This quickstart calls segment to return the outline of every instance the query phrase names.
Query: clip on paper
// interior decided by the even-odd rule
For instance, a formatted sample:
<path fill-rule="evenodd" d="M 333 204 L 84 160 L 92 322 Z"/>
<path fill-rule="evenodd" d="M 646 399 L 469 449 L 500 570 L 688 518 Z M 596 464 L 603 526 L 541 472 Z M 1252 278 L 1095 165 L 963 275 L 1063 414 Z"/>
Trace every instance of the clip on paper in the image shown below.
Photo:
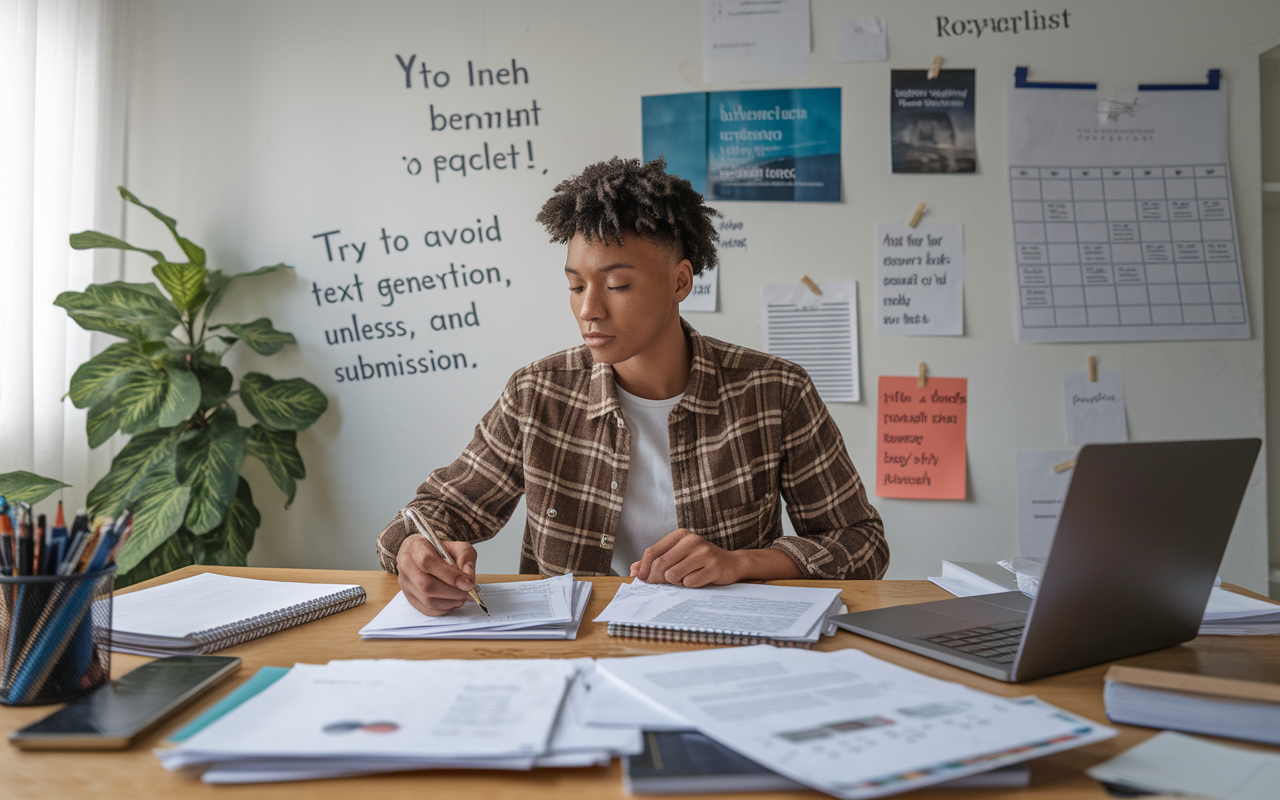
<path fill-rule="evenodd" d="M 926 362 L 920 362 L 918 367 L 917 384 L 917 388 L 925 388 L 926 382 Z"/>
<path fill-rule="evenodd" d="M 1097 357 L 1093 355 L 1088 355 L 1088 369 L 1089 383 L 1097 382 Z"/>
<path fill-rule="evenodd" d="M 1061 463 L 1054 466 L 1053 469 L 1056 473 L 1064 472 L 1073 468 L 1077 462 L 1073 459 Z"/>
<path fill-rule="evenodd" d="M 909 227 L 914 228 L 916 227 L 926 206 L 925 202 L 920 202 L 914 213 L 908 223 Z"/>
<path fill-rule="evenodd" d="M 927 74 L 928 79 L 934 79 L 938 78 L 942 62 L 942 56 L 936 55 Z"/>
<path fill-rule="evenodd" d="M 801 278 L 801 281 L 815 294 L 821 296 L 823 293 L 819 286 L 806 275 Z"/>

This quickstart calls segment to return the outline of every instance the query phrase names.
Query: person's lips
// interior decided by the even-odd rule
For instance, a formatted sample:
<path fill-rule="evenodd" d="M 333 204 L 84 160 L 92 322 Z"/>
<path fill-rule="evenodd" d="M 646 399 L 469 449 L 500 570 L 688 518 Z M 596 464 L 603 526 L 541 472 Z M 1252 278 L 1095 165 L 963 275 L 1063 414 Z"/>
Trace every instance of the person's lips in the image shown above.
<path fill-rule="evenodd" d="M 603 346 L 609 343 L 615 337 L 598 332 L 587 332 L 583 334 L 583 339 L 588 346 L 595 347 Z"/>

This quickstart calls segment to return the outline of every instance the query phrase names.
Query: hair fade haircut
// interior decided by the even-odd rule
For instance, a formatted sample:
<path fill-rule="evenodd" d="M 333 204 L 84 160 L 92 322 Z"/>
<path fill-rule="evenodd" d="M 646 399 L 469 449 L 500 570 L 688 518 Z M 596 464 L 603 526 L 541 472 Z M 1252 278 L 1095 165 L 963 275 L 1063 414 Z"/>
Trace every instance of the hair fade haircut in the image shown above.
<path fill-rule="evenodd" d="M 656 160 L 643 164 L 637 159 L 614 158 L 588 166 L 581 173 L 558 184 L 552 197 L 546 201 L 536 219 L 546 227 L 554 243 L 566 243 L 580 233 L 587 242 L 616 240 L 621 246 L 627 236 L 634 234 L 676 247 L 683 258 L 691 262 L 693 275 L 716 266 L 718 233 L 711 219 L 719 213 L 705 204 L 703 196 L 693 189 L 690 181 L 665 173 L 666 162 L 660 155 Z"/>

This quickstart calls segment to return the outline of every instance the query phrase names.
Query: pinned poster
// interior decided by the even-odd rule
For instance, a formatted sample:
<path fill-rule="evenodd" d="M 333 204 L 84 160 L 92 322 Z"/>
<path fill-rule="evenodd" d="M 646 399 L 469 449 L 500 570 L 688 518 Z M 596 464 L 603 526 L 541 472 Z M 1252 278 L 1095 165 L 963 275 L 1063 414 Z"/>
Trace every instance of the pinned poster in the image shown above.
<path fill-rule="evenodd" d="M 826 402 L 856 402 L 861 399 L 858 360 L 857 283 L 852 280 L 818 284 L 821 294 L 816 293 L 804 285 L 764 285 L 763 290 L 763 323 L 766 352 L 802 366 L 812 379 L 820 397 Z"/>
<path fill-rule="evenodd" d="M 1059 516 L 1071 479 L 1078 448 L 1053 450 L 1019 450 L 1016 455 L 1017 506 L 1020 555 L 1026 557 L 1047 557 L 1056 529 Z"/>
<path fill-rule="evenodd" d="M 882 62 L 887 60 L 887 37 L 885 19 L 869 17 L 855 20 L 843 20 L 837 22 L 836 35 L 836 61 L 840 63 L 863 62 Z"/>
<path fill-rule="evenodd" d="M 1076 445 L 1091 443 L 1122 442 L 1128 440 L 1124 398 L 1124 382 L 1123 371 L 1097 371 L 1097 381 L 1090 381 L 1088 371 L 1067 371 L 1063 373 L 1067 436 L 1068 444 Z"/>
<path fill-rule="evenodd" d="M 908 223 L 877 223 L 876 335 L 963 335 L 963 224 L 919 224 L 912 229 Z"/>
<path fill-rule="evenodd" d="M 880 376 L 878 389 L 877 460 L 876 496 L 909 499 L 966 499 L 967 378 L 928 378 L 925 388 L 918 388 L 916 377 Z"/>

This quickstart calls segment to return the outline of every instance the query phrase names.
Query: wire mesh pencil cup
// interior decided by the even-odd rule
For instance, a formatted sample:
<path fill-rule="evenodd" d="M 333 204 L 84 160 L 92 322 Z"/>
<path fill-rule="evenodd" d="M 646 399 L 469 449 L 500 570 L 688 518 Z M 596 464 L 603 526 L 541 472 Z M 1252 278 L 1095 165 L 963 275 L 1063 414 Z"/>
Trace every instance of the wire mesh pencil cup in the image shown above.
<path fill-rule="evenodd" d="M 116 568 L 112 566 L 91 573 L 54 576 L 0 576 L 0 685 L 0 705 L 38 705 L 65 701 L 84 694 L 106 682 L 110 673 L 112 593 Z"/>

